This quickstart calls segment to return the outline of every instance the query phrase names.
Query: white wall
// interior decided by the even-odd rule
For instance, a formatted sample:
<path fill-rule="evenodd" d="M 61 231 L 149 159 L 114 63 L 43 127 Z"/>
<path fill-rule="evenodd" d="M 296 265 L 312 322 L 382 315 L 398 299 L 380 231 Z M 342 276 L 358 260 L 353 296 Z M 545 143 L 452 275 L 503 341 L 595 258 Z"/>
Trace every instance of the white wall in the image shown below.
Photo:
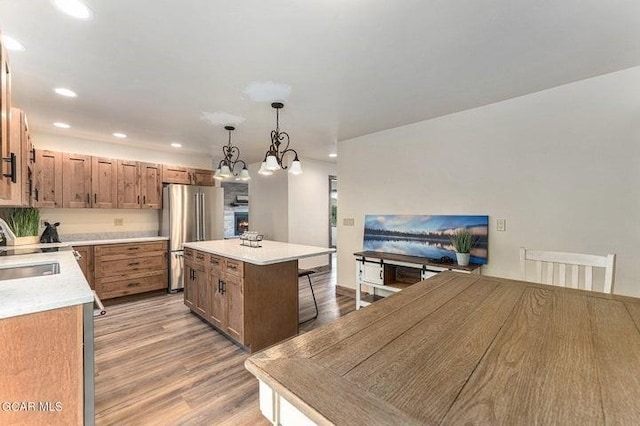
<path fill-rule="evenodd" d="M 514 278 L 519 276 L 518 248 L 522 246 L 540 249 L 603 254 L 617 252 L 615 293 L 640 296 L 640 225 L 640 96 L 640 66 L 455 114 L 340 142 L 338 146 L 340 194 L 338 225 L 338 285 L 355 287 L 354 252 L 362 250 L 363 220 L 366 214 L 486 214 L 490 215 L 489 264 L 483 267 L 483 274 Z M 507 232 L 496 232 L 497 218 L 507 219 Z M 355 218 L 355 227 L 343 227 L 343 218 Z"/>
<path fill-rule="evenodd" d="M 160 213 L 156 210 L 120 209 L 40 209 L 41 218 L 54 222 L 61 222 L 59 233 L 64 234 L 96 233 L 113 232 L 159 231 L 160 225 Z M 164 151 L 154 151 L 147 148 L 139 148 L 117 144 L 75 138 L 63 137 L 57 135 L 34 133 L 32 136 L 36 149 L 100 156 L 117 159 L 152 162 L 201 168 L 211 169 L 211 158 L 203 155 L 183 154 Z M 117 227 L 114 223 L 114 219 L 123 219 L 123 225 Z"/>
<path fill-rule="evenodd" d="M 303 160 L 303 174 L 289 177 L 289 242 L 299 244 L 323 247 L 329 247 L 329 176 L 337 174 L 337 165 L 332 163 L 310 160 Z M 321 256 L 312 258 L 300 260 L 299 264 L 300 268 L 310 268 L 329 264 L 328 256 Z"/>
<path fill-rule="evenodd" d="M 295 176 L 281 170 L 270 176 L 258 175 L 259 163 L 249 165 L 252 178 L 249 182 L 249 230 L 262 232 L 266 239 L 299 244 L 328 247 L 328 176 L 337 174 L 335 164 L 301 158 L 303 174 Z M 303 259 L 298 263 L 301 268 L 308 268 L 326 265 L 330 262 L 327 256 Z"/>

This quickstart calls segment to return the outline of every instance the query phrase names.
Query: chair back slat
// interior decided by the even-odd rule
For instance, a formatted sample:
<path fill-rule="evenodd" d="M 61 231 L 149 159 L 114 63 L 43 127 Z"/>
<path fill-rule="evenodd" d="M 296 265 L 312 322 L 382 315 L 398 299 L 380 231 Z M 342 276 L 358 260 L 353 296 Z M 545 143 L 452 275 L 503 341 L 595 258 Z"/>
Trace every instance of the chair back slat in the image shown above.
<path fill-rule="evenodd" d="M 613 285 L 615 266 L 615 254 L 609 254 L 605 256 L 601 256 L 586 254 L 543 251 L 520 248 L 520 260 L 521 278 L 527 281 L 527 263 L 532 261 L 535 265 L 535 282 L 561 286 L 569 286 L 573 288 L 582 288 L 593 291 L 593 268 L 604 268 L 604 280 L 603 291 L 611 294 Z"/>

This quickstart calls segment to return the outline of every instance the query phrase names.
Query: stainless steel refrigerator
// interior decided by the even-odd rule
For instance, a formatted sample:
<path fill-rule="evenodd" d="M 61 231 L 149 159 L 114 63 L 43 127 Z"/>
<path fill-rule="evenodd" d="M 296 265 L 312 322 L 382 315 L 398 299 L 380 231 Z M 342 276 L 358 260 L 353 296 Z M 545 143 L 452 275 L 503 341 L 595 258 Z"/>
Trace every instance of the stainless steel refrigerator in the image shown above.
<path fill-rule="evenodd" d="M 169 238 L 169 291 L 174 292 L 183 288 L 183 243 L 188 242 L 202 241 L 222 239 L 224 235 L 224 192 L 223 188 L 218 187 L 168 184 L 163 189 L 162 235 Z"/>

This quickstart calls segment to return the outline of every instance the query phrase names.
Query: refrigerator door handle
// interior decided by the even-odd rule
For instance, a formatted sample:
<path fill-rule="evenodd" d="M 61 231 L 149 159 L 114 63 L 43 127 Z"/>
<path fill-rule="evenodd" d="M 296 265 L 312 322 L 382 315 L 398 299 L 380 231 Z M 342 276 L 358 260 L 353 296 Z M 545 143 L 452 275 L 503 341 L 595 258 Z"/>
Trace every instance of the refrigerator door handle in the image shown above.
<path fill-rule="evenodd" d="M 200 234 L 201 236 L 200 223 L 201 214 L 200 209 L 200 202 L 199 193 L 195 193 L 194 195 L 195 199 L 195 210 L 194 208 L 195 220 L 196 231 L 195 240 L 197 241 L 201 241 Z"/>
<path fill-rule="evenodd" d="M 207 235 L 206 230 L 205 209 L 206 204 L 205 203 L 205 193 L 201 193 L 201 203 L 200 205 L 201 209 L 201 214 L 200 212 L 201 218 L 201 240 L 206 240 Z"/>

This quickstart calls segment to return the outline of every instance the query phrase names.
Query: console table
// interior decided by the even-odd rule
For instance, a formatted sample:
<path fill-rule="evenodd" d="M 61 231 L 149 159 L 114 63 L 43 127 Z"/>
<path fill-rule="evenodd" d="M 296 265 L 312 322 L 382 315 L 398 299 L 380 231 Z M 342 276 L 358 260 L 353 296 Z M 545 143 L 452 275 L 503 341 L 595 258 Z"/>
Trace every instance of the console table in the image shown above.
<path fill-rule="evenodd" d="M 372 251 L 362 251 L 354 253 L 356 257 L 356 309 L 367 306 L 375 301 L 394 293 L 398 292 L 411 285 L 435 275 L 443 271 L 452 271 L 471 274 L 480 274 L 482 265 L 472 264 L 463 267 L 454 262 L 450 263 L 437 263 L 428 258 Z M 363 286 L 371 290 L 364 296 L 362 290 Z"/>

